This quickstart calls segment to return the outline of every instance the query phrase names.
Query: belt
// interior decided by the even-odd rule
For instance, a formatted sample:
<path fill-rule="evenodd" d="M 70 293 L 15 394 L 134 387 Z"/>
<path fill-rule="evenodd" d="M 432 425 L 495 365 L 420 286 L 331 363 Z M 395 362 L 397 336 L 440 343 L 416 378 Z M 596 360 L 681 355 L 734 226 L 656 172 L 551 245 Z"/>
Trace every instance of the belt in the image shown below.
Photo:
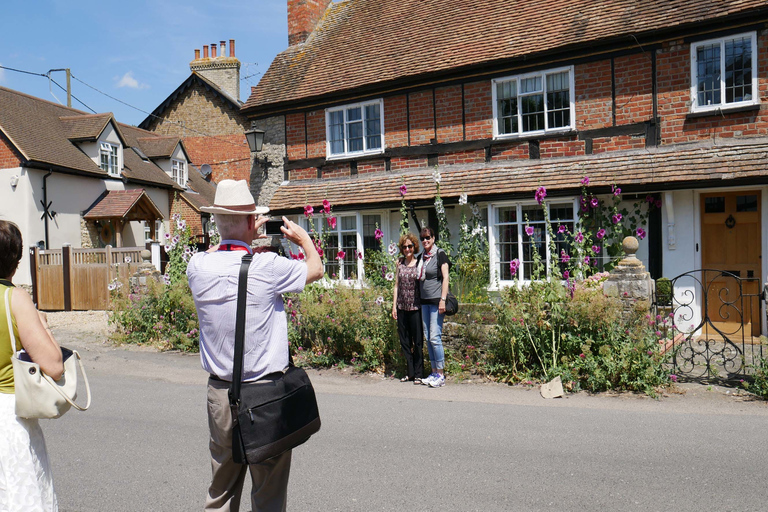
<path fill-rule="evenodd" d="M 213 374 L 209 374 L 209 378 L 212 380 L 221 382 L 230 383 L 230 381 L 225 381 L 227 380 L 222 379 L 217 376 Z"/>

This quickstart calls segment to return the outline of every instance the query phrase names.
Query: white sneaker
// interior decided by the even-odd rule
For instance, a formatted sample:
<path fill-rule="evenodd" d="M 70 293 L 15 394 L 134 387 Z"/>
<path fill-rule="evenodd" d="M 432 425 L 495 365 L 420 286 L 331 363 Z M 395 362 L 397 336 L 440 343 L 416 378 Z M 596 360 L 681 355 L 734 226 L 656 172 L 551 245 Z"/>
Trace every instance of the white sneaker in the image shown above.
<path fill-rule="evenodd" d="M 437 377 L 429 382 L 429 386 L 433 388 L 443 387 L 445 384 L 445 379 L 444 375 L 438 374 Z"/>
<path fill-rule="evenodd" d="M 427 386 L 431 385 L 431 382 L 437 378 L 439 374 L 433 373 L 426 378 L 422 379 L 422 384 Z"/>

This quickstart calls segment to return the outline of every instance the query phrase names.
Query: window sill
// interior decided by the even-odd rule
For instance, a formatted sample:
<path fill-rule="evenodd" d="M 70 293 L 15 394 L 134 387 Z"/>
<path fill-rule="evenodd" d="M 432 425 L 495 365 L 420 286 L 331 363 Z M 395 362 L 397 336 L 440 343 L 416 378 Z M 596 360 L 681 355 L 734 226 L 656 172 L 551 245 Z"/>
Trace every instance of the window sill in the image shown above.
<path fill-rule="evenodd" d="M 336 162 L 353 161 L 361 158 L 374 157 L 380 155 L 384 155 L 385 152 L 383 148 L 381 151 L 371 152 L 366 152 L 350 154 L 328 155 L 326 157 L 326 161 L 331 162 Z"/>
<path fill-rule="evenodd" d="M 747 112 L 760 111 L 761 105 L 759 104 L 753 104 L 744 106 L 719 108 L 712 110 L 701 111 L 688 113 L 686 116 L 686 120 L 717 116 L 721 117 L 727 115 Z"/>
<path fill-rule="evenodd" d="M 519 135 L 515 134 L 505 135 L 498 135 L 491 139 L 495 142 L 507 142 L 522 141 L 537 140 L 576 135 L 578 131 L 572 128 L 567 128 L 569 129 L 546 131 L 548 132 L 539 132 L 528 134 L 523 134 Z"/>

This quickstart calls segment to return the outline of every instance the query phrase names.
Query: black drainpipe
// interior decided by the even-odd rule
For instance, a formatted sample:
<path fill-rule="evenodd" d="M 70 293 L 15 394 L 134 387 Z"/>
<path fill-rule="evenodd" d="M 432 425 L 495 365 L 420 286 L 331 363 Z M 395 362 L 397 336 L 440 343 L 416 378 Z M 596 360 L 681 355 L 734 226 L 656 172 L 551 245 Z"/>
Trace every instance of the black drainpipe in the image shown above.
<path fill-rule="evenodd" d="M 45 249 L 50 249 L 49 240 L 49 219 L 50 215 L 49 210 L 50 205 L 47 198 L 47 185 L 46 181 L 49 176 L 53 174 L 53 170 L 49 170 L 47 174 L 43 178 L 43 198 L 42 203 L 44 210 L 43 214 L 45 235 Z"/>

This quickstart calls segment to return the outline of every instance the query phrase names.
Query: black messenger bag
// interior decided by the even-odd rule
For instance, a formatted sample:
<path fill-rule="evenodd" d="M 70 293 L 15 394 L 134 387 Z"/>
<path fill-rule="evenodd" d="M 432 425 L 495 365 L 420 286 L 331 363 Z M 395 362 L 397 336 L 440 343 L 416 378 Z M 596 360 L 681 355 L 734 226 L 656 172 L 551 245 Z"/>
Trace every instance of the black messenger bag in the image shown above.
<path fill-rule="evenodd" d="M 305 442 L 320 429 L 321 424 L 314 390 L 308 376 L 304 370 L 295 366 L 289 355 L 289 366 L 283 371 L 270 374 L 255 382 L 242 383 L 248 268 L 252 259 L 251 253 L 243 257 L 239 275 L 233 374 L 229 397 L 233 420 L 232 447 L 234 462 L 244 464 L 255 464 L 277 456 Z"/>

